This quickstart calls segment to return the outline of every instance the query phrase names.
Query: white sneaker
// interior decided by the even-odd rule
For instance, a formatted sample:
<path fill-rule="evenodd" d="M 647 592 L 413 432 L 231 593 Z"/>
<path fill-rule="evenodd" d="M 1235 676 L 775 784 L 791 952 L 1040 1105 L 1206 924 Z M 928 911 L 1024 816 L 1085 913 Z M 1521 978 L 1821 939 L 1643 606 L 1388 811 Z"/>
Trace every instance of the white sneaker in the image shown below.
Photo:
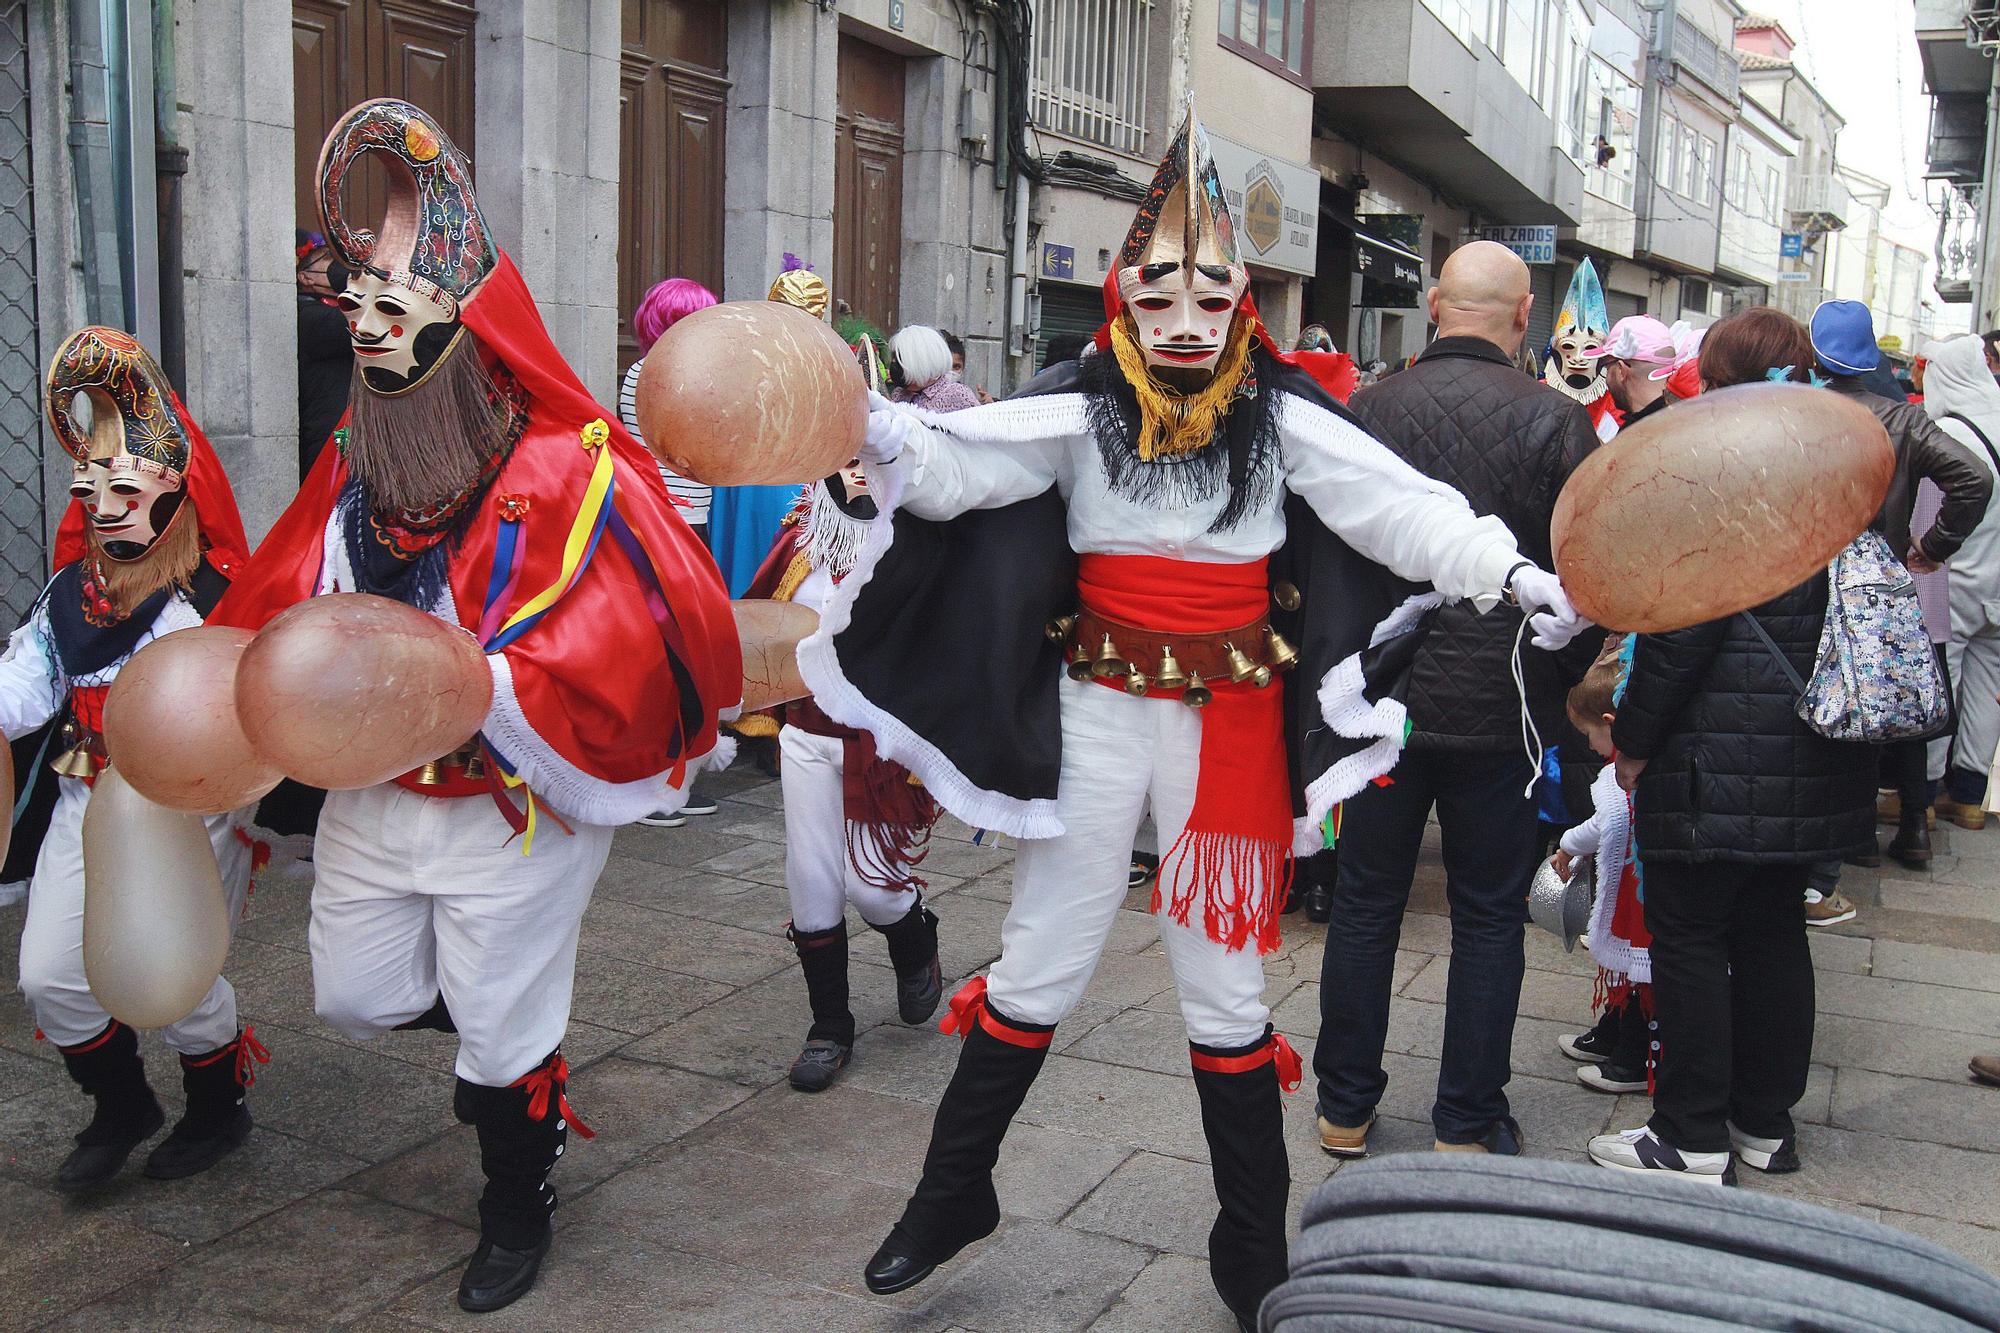
<path fill-rule="evenodd" d="M 691 794 L 678 813 L 686 817 L 698 817 L 714 815 L 719 811 L 719 805 L 715 800 L 701 794 Z"/>
<path fill-rule="evenodd" d="M 675 828 L 684 825 L 687 820 L 678 812 L 658 811 L 640 818 L 636 822 L 645 826 L 659 828 Z"/>
<path fill-rule="evenodd" d="M 1600 1166 L 1630 1172 L 1667 1172 L 1698 1182 L 1720 1185 L 1735 1185 L 1734 1156 L 1729 1152 L 1683 1152 L 1659 1139 L 1647 1126 L 1612 1134 L 1594 1137 L 1588 1147 L 1589 1157 Z"/>
<path fill-rule="evenodd" d="M 1794 1138 L 1760 1138 L 1748 1135 L 1731 1122 L 1728 1129 L 1736 1155 L 1745 1165 L 1770 1174 L 1782 1174 L 1798 1171 L 1801 1167 Z"/>

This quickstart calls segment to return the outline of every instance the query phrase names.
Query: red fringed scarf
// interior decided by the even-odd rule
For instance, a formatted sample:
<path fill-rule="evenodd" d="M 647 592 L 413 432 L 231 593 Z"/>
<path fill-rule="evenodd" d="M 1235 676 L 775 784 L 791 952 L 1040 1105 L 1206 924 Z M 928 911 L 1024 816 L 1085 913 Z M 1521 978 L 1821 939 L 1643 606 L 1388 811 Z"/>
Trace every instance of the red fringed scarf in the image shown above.
<path fill-rule="evenodd" d="M 927 855 L 927 844 L 941 809 L 928 790 L 915 782 L 905 767 L 878 757 L 871 735 L 853 732 L 843 738 L 843 803 L 850 862 L 863 882 L 887 890 L 915 890 L 926 886 L 913 872 Z"/>
<path fill-rule="evenodd" d="M 1279 942 L 1279 923 L 1290 880 L 1291 810 L 1283 732 L 1283 685 L 1278 679 L 1262 689 L 1225 680 L 1205 681 L 1214 697 L 1201 712 L 1202 730 L 1194 805 L 1184 830 L 1162 859 L 1151 910 L 1165 908 L 1175 921 L 1188 925 L 1196 900 L 1203 902 L 1203 926 L 1210 938 L 1236 951 L 1254 940 L 1260 953 L 1272 952 Z M 1149 556 L 1084 554 L 1079 565 L 1079 594 L 1085 607 L 1104 617 L 1164 635 L 1218 633 L 1252 623 L 1270 609 L 1267 561 L 1220 565 Z M 1152 692 L 1147 698 L 1178 698 L 1177 692 Z M 1103 685 L 1122 690 L 1121 680 L 1104 680 Z"/>

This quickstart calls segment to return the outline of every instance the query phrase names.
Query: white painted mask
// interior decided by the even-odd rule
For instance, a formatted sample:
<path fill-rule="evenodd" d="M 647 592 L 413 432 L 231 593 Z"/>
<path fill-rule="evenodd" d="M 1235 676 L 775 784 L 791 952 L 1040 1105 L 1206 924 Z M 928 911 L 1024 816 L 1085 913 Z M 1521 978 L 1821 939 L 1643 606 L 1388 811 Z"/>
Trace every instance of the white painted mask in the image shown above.
<path fill-rule="evenodd" d="M 413 386 L 440 358 L 459 328 L 454 302 L 364 269 L 351 274 L 335 299 L 348 323 L 352 345 L 368 386 L 378 392 L 391 393 Z"/>
<path fill-rule="evenodd" d="M 1126 268 L 1119 274 L 1120 294 L 1133 321 L 1136 338 L 1150 369 L 1214 372 L 1230 333 L 1237 307 L 1247 287 L 1247 275 L 1238 267 L 1205 263 L 1193 265 L 1164 261 Z"/>

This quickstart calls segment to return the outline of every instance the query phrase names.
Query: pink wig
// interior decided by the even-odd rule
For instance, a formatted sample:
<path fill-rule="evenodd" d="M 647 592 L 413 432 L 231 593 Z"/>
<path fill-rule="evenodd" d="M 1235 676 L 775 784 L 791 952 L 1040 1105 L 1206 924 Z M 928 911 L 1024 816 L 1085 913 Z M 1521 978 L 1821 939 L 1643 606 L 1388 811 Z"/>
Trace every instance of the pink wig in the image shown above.
<path fill-rule="evenodd" d="M 648 350 L 661 334 L 685 316 L 718 303 L 717 297 L 703 285 L 691 279 L 675 277 L 658 282 L 644 296 L 633 313 L 632 326 L 642 354 Z"/>

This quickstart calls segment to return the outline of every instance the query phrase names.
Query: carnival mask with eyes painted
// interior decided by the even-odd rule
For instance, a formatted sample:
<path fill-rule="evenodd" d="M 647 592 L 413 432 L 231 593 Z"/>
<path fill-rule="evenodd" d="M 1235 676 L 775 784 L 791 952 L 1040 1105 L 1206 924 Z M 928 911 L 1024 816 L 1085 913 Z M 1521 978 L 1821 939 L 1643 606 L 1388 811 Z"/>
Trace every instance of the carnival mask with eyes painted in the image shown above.
<path fill-rule="evenodd" d="M 1214 373 L 1248 282 L 1243 271 L 1225 266 L 1164 261 L 1121 271 L 1120 293 L 1130 314 L 1147 365 L 1155 371 Z"/>
<path fill-rule="evenodd" d="M 165 532 L 185 499 L 185 475 L 190 455 L 189 441 L 164 392 L 164 377 L 137 341 L 119 330 L 93 326 L 77 331 L 59 349 L 47 379 L 47 412 L 58 439 L 73 461 L 70 495 L 79 503 L 98 548 L 113 561 L 130 562 L 143 558 Z"/>
<path fill-rule="evenodd" d="M 456 302 L 427 282 L 397 281 L 367 269 L 349 274 L 335 301 L 348 323 L 350 338 L 364 384 L 379 394 L 400 393 L 420 383 L 451 349 L 463 326 L 458 319 Z"/>
<path fill-rule="evenodd" d="M 824 479 L 825 490 L 842 512 L 853 518 L 864 520 L 874 519 L 877 509 L 858 458 Z"/>
<path fill-rule="evenodd" d="M 1587 389 L 1600 374 L 1601 366 L 1597 359 L 1585 355 L 1595 349 L 1599 340 L 1589 337 L 1583 330 L 1573 329 L 1564 332 L 1552 340 L 1554 371 L 1573 389 Z"/>

